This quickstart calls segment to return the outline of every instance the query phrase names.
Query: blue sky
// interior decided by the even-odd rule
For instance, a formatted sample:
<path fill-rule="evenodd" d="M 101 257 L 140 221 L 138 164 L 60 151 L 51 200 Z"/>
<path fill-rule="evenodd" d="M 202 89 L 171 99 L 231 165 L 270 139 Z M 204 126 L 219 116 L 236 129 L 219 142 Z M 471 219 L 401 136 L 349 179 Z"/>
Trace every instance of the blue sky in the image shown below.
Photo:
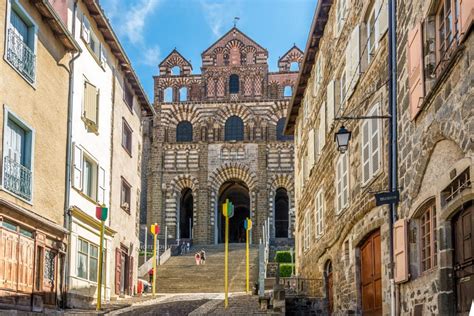
<path fill-rule="evenodd" d="M 201 53 L 221 36 L 225 34 L 233 25 L 234 16 L 240 17 L 237 27 L 269 51 L 269 66 L 271 71 L 277 70 L 277 63 L 278 57 L 284 54 L 294 43 L 304 51 L 309 30 L 316 5 L 316 0 L 100 0 L 102 5 L 134 66 L 151 101 L 153 100 L 153 83 L 152 76 L 158 73 L 158 63 L 176 47 L 184 57 L 191 61 L 193 68 L 193 73 L 200 73 L 201 61 Z"/>

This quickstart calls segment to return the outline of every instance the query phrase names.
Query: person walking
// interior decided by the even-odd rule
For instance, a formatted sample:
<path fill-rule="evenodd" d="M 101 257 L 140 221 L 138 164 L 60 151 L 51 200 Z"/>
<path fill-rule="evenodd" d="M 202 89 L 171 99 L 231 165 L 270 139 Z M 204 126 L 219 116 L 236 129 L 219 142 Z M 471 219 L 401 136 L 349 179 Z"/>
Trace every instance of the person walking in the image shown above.
<path fill-rule="evenodd" d="M 200 265 L 201 260 L 201 256 L 199 252 L 197 252 L 194 257 L 195 257 L 196 265 Z"/>
<path fill-rule="evenodd" d="M 206 256 L 204 249 L 201 249 L 200 256 L 201 260 L 201 264 L 205 264 Z"/>

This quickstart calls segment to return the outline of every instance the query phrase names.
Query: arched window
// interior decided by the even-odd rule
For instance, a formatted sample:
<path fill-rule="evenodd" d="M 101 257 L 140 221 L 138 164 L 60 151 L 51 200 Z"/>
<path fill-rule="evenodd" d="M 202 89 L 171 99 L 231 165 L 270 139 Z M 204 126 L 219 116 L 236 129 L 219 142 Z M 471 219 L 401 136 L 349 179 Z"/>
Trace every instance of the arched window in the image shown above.
<path fill-rule="evenodd" d="M 179 99 L 182 103 L 183 102 L 188 100 L 188 95 L 187 97 L 188 91 L 187 87 L 182 87 L 181 89 L 180 87 L 179 94 Z"/>
<path fill-rule="evenodd" d="M 290 67 L 290 71 L 299 71 L 299 66 L 298 62 L 291 62 Z"/>
<path fill-rule="evenodd" d="M 193 129 L 192 124 L 188 121 L 182 121 L 177 125 L 176 134 L 176 141 L 179 142 L 192 142 L 193 138 Z"/>
<path fill-rule="evenodd" d="M 173 102 L 173 91 L 172 87 L 167 87 L 163 92 L 163 101 L 166 102 Z"/>
<path fill-rule="evenodd" d="M 227 120 L 225 124 L 225 140 L 228 141 L 234 140 L 237 141 L 242 141 L 244 138 L 244 124 L 241 118 L 237 116 L 232 116 L 227 119 Z"/>
<path fill-rule="evenodd" d="M 290 86 L 285 86 L 284 89 L 284 97 L 291 97 L 292 95 L 292 87 Z"/>
<path fill-rule="evenodd" d="M 234 93 L 238 93 L 239 91 L 239 76 L 236 74 L 231 74 L 229 80 L 229 93 L 233 94 Z"/>
<path fill-rule="evenodd" d="M 275 195 L 275 203 L 274 207 L 275 211 L 275 238 L 289 238 L 289 199 L 288 194 L 286 189 L 282 188 L 277 188 Z"/>
<path fill-rule="evenodd" d="M 293 136 L 286 135 L 283 133 L 286 119 L 286 117 L 283 117 L 278 120 L 276 127 L 276 136 L 277 140 L 282 141 L 293 140 Z"/>
<path fill-rule="evenodd" d="M 180 75 L 181 70 L 179 66 L 173 66 L 175 67 L 171 68 L 171 75 Z"/>

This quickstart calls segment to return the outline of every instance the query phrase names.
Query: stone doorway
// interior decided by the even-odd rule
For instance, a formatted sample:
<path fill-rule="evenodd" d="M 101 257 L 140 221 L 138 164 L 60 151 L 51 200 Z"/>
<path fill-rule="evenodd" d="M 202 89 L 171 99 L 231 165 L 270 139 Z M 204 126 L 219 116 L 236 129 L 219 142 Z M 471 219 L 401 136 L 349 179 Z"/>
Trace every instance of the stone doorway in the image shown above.
<path fill-rule="evenodd" d="M 381 243 L 380 230 L 377 230 L 368 236 L 360 247 L 361 260 L 360 263 L 360 276 L 362 300 L 362 311 L 364 315 L 382 315 L 382 290 L 381 283 L 382 279 L 381 268 Z"/>
<path fill-rule="evenodd" d="M 328 314 L 331 315 L 333 314 L 334 308 L 333 287 L 333 277 L 332 264 L 330 260 L 326 262 L 325 268 L 325 272 L 326 292 L 328 304 Z"/>
<path fill-rule="evenodd" d="M 218 242 L 221 243 L 225 242 L 224 238 L 225 230 L 225 220 L 222 214 L 222 205 L 228 198 L 234 205 L 234 216 L 229 221 L 229 243 L 245 243 L 245 235 L 244 222 L 247 217 L 250 217 L 250 201 L 249 190 L 243 181 L 235 180 L 230 180 L 232 181 L 227 181 L 220 187 L 219 193 L 218 216 L 217 215 L 219 232 L 218 237 Z"/>
<path fill-rule="evenodd" d="M 189 188 L 184 188 L 181 193 L 180 201 L 179 206 L 179 221 L 178 238 L 183 239 L 191 239 L 193 234 L 192 235 L 193 221 L 193 199 L 192 190 Z"/>

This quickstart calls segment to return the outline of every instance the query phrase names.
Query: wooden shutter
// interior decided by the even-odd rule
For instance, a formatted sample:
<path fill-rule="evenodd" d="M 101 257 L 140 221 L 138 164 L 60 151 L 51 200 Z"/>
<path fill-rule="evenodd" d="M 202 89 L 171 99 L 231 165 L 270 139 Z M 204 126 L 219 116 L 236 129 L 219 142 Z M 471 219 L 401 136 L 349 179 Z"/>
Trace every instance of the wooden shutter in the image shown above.
<path fill-rule="evenodd" d="M 104 203 L 105 205 L 105 169 L 101 167 L 99 167 L 98 170 L 98 202 L 100 203 Z"/>
<path fill-rule="evenodd" d="M 115 257 L 116 268 L 115 271 L 115 293 L 119 295 L 120 295 L 120 286 L 121 266 L 121 260 L 122 252 L 120 248 L 116 248 Z"/>
<path fill-rule="evenodd" d="M 362 176 L 363 184 L 366 184 L 367 182 L 370 178 L 370 137 L 369 124 L 369 120 L 364 120 L 362 123 L 362 147 L 361 145 L 362 153 Z"/>
<path fill-rule="evenodd" d="M 20 235 L 19 238 L 18 253 L 19 257 L 18 262 L 18 289 L 19 291 L 31 293 L 33 289 L 33 285 L 34 257 L 35 259 L 34 252 L 35 246 L 33 240 L 24 236 Z M 41 257 L 40 263 L 43 264 L 43 260 Z M 43 276 L 41 273 L 41 280 Z"/>
<path fill-rule="evenodd" d="M 408 45 L 407 50 L 408 71 L 409 93 L 410 115 L 411 119 L 414 119 L 420 110 L 424 95 L 424 84 L 423 61 L 422 24 L 420 21 L 408 34 Z"/>
<path fill-rule="evenodd" d="M 315 134 L 314 129 L 311 129 L 308 134 L 308 149 L 309 155 L 308 160 L 309 166 L 309 170 L 311 170 L 315 162 L 315 156 L 316 148 L 317 144 L 315 144 Z"/>
<path fill-rule="evenodd" d="M 474 18 L 474 1 L 472 0 L 459 0 L 460 2 L 460 25 L 461 35 L 462 35 L 467 32 Z"/>
<path fill-rule="evenodd" d="M 371 137 L 370 141 L 371 163 L 371 176 L 373 176 L 379 169 L 381 157 L 380 150 L 380 144 L 381 124 L 379 119 L 372 119 L 370 123 L 371 125 L 371 131 L 370 133 Z M 379 105 L 377 104 L 372 112 L 371 116 L 379 115 L 379 110 L 378 112 Z"/>
<path fill-rule="evenodd" d="M 82 190 L 82 176 L 83 156 L 82 149 L 75 144 L 74 143 L 73 150 L 73 176 L 72 174 L 73 181 L 72 185 L 76 188 L 80 190 Z"/>
<path fill-rule="evenodd" d="M 95 86 L 86 81 L 84 83 L 84 111 L 83 115 L 85 119 L 86 119 L 91 123 L 97 125 L 98 100 L 98 92 Z"/>
<path fill-rule="evenodd" d="M 408 253 L 407 232 L 407 228 L 408 224 L 406 219 L 399 219 L 394 224 L 394 259 L 395 267 L 394 280 L 398 283 L 402 282 L 407 281 L 409 277 L 408 262 Z"/>
<path fill-rule="evenodd" d="M 350 98 L 359 79 L 360 73 L 360 63 L 359 65 L 360 57 L 360 26 L 356 25 L 351 34 L 348 44 L 346 48 L 346 101 Z"/>
<path fill-rule="evenodd" d="M 375 15 L 379 14 L 379 16 L 376 23 L 378 24 L 378 30 L 375 30 L 378 32 L 377 37 L 379 41 L 381 38 L 385 33 L 388 29 L 389 16 L 388 15 L 388 5 L 389 1 L 387 0 L 377 0 L 375 6 Z"/>
<path fill-rule="evenodd" d="M 343 190 L 342 199 L 343 204 L 341 204 L 345 207 L 347 205 L 348 201 L 349 188 L 348 177 L 348 154 L 346 153 L 347 154 L 343 154 L 341 170 L 342 170 L 342 186 Z"/>
<path fill-rule="evenodd" d="M 341 211 L 343 203 L 342 202 L 342 193 L 343 189 L 342 184 L 342 158 L 340 157 L 337 162 L 336 167 L 336 189 L 337 195 L 336 193 L 337 205 L 337 214 Z"/>
<path fill-rule="evenodd" d="M 133 267 L 134 262 L 134 258 L 131 256 L 130 255 L 129 264 L 129 295 L 133 295 L 133 291 L 134 285 L 133 280 L 133 275 L 134 265 Z"/>
<path fill-rule="evenodd" d="M 335 80 L 331 80 L 328 85 L 327 88 L 326 102 L 327 106 L 327 122 L 328 132 L 331 128 L 331 126 L 333 122 L 335 114 Z"/>
<path fill-rule="evenodd" d="M 319 127 L 319 154 L 321 153 L 326 141 L 326 104 L 324 101 L 321 106 L 319 116 L 320 120 Z"/>

